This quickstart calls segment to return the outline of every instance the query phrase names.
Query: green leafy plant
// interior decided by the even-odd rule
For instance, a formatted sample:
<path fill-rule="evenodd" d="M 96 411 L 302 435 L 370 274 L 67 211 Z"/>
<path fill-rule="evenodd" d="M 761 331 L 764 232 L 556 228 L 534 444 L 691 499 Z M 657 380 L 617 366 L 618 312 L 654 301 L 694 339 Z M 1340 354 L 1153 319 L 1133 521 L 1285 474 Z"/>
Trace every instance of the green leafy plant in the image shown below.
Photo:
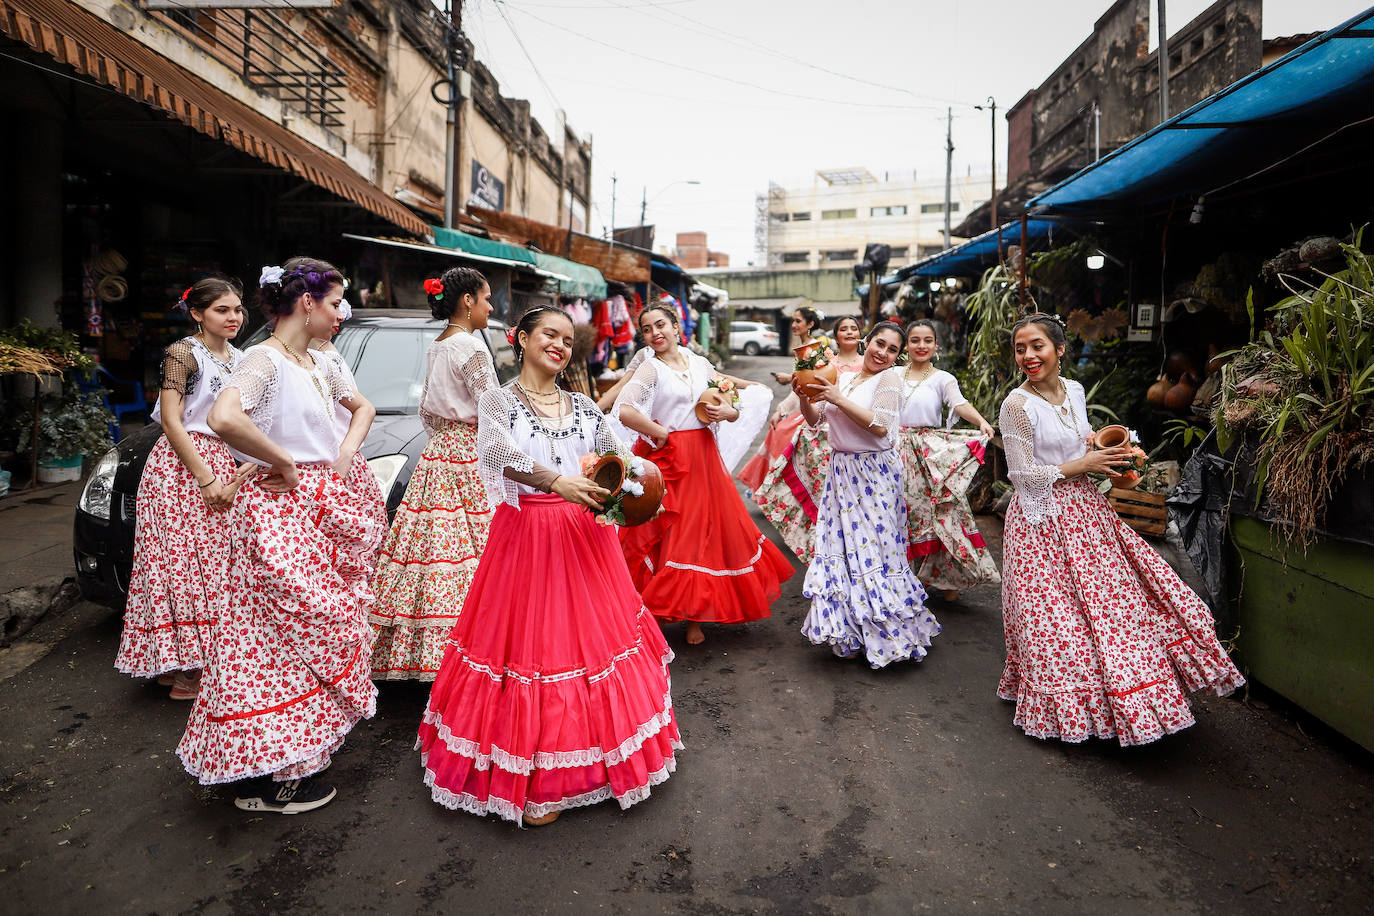
<path fill-rule="evenodd" d="M 972 328 L 968 337 L 968 362 L 966 367 L 957 371 L 962 393 L 984 417 L 995 418 L 1003 398 L 1019 375 L 1012 352 L 1010 329 L 1020 315 L 1017 277 L 1006 265 L 1000 264 L 985 271 L 977 288 L 966 300 L 966 311 Z"/>
<path fill-rule="evenodd" d="M 103 405 L 101 389 L 85 393 L 70 381 L 63 385 L 58 394 L 42 395 L 38 420 L 38 456 L 41 461 L 55 461 L 102 452 L 112 446 L 108 425 L 114 422 L 114 417 Z M 27 451 L 33 448 L 33 403 L 31 398 L 18 400 L 17 409 L 10 414 L 17 450 Z"/>
<path fill-rule="evenodd" d="M 90 377 L 96 369 L 95 360 L 83 352 L 76 334 L 57 328 L 44 328 L 36 326 L 27 317 L 16 326 L 0 330 L 0 344 L 37 351 L 59 369 L 74 369 Z"/>
<path fill-rule="evenodd" d="M 1289 537 L 1306 545 L 1322 521 L 1333 490 L 1349 470 L 1374 460 L 1374 258 L 1362 251 L 1362 228 L 1350 244 L 1341 244 L 1347 268 L 1335 274 L 1318 273 L 1325 278 L 1319 287 L 1285 275 L 1285 282 L 1306 286 L 1268 309 L 1271 319 L 1224 369 L 1221 397 L 1216 416 L 1220 447 L 1228 450 L 1239 434 L 1258 433 L 1257 502 L 1267 494 L 1267 507 L 1287 525 Z M 1253 326 L 1254 308 L 1252 295 L 1246 299 Z"/>
<path fill-rule="evenodd" d="M 1207 437 L 1209 432 L 1207 428 L 1195 424 L 1186 419 L 1177 418 L 1166 421 L 1160 443 L 1160 447 L 1167 445 L 1176 445 L 1188 454 Z"/>

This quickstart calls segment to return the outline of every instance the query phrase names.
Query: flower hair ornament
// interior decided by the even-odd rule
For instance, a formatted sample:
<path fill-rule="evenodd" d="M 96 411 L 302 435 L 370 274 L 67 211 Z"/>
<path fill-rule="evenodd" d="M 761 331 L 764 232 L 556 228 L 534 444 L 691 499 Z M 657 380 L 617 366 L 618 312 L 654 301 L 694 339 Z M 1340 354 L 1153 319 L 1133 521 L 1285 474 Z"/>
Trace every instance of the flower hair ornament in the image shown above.
<path fill-rule="evenodd" d="M 516 342 L 516 328 L 512 327 L 507 330 L 506 335 L 507 341 L 513 346 Z"/>
<path fill-rule="evenodd" d="M 444 287 L 441 279 L 432 278 L 424 280 L 423 285 L 425 292 L 437 301 L 442 300 L 444 291 Z"/>
<path fill-rule="evenodd" d="M 282 279 L 284 275 L 284 269 L 280 266 L 264 266 L 261 270 L 259 281 L 259 286 L 264 287 L 270 285 L 281 285 Z"/>
<path fill-rule="evenodd" d="M 193 289 L 192 287 L 188 287 L 182 294 L 179 300 L 174 304 L 174 308 L 185 313 L 189 313 L 189 309 L 188 298 Z"/>
<path fill-rule="evenodd" d="M 350 305 L 347 299 L 341 299 L 338 305 L 338 309 L 340 313 L 342 322 L 351 319 L 353 313 Z"/>

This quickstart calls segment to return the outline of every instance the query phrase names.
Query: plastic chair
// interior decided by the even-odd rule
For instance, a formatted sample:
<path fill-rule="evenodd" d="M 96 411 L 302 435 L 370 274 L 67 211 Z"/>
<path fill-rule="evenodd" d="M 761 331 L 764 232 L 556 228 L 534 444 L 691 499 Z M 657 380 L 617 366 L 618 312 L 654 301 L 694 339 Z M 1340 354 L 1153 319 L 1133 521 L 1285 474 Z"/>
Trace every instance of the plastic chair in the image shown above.
<path fill-rule="evenodd" d="M 97 366 L 95 379 L 90 383 L 82 381 L 78 385 L 85 391 L 92 391 L 99 387 L 107 389 L 102 397 L 103 404 L 114 416 L 114 421 L 109 427 L 112 441 L 117 443 L 121 437 L 120 430 L 123 416 L 128 413 L 141 414 L 147 419 L 148 409 L 145 399 L 142 382 L 119 379 L 102 366 Z M 128 393 L 128 399 L 116 401 L 112 399 L 121 388 Z"/>

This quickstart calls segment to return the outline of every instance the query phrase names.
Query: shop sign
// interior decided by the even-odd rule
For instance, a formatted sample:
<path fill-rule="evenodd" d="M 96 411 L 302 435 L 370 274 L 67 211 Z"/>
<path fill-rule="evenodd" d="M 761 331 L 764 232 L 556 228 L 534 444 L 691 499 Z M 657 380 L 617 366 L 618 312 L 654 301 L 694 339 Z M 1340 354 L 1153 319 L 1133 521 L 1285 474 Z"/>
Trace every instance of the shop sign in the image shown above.
<path fill-rule="evenodd" d="M 471 164 L 471 190 L 469 203 L 500 211 L 504 211 L 504 183 L 491 174 L 489 170 L 474 159 Z"/>

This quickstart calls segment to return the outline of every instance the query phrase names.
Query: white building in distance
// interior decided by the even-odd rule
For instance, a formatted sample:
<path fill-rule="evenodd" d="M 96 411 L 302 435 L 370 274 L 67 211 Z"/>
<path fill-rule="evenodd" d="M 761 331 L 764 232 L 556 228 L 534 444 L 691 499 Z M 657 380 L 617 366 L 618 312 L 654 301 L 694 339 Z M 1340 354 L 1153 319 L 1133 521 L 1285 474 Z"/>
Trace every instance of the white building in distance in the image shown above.
<path fill-rule="evenodd" d="M 768 192 L 756 196 L 755 233 L 755 264 L 769 269 L 806 270 L 849 267 L 861 261 L 867 243 L 885 243 L 892 247 L 891 267 L 900 267 L 944 249 L 945 185 L 942 175 L 938 181 L 918 181 L 914 173 L 880 179 L 863 167 L 816 171 L 811 187 L 789 189 L 771 182 Z M 988 174 L 955 176 L 951 189 L 951 225 L 957 225 L 964 215 L 987 200 L 991 185 Z"/>

